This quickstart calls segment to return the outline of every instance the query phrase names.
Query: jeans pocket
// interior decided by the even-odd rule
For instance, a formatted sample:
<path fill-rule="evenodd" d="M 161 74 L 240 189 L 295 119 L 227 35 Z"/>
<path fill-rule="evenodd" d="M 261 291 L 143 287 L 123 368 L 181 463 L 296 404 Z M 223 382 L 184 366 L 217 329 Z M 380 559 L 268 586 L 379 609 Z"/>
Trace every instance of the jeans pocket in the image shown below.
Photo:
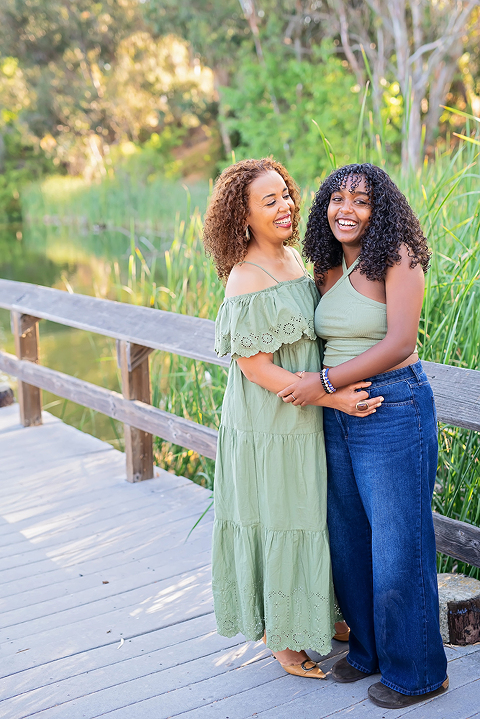
<path fill-rule="evenodd" d="M 404 380 L 378 386 L 370 387 L 369 390 L 370 397 L 382 396 L 384 397 L 384 401 L 381 406 L 384 407 L 395 407 L 406 406 L 414 404 L 414 399 L 412 390 L 408 381 Z"/>

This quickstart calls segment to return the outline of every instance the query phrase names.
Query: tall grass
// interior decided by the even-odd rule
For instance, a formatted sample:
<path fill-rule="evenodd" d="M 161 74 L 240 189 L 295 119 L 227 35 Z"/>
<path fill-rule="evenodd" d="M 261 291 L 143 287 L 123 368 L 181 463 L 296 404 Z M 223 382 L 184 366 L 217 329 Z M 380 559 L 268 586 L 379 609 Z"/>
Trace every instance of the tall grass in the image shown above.
<path fill-rule="evenodd" d="M 173 222 L 165 224 L 165 207 L 161 197 L 151 195 L 147 212 L 142 195 L 113 184 L 67 191 L 63 197 L 56 186 L 46 184 L 38 200 L 39 189 L 31 190 L 24 200 L 31 227 L 47 216 L 47 244 L 57 252 L 68 235 L 69 241 L 105 257 L 103 290 L 97 289 L 97 294 L 119 300 L 214 319 L 223 297 L 223 289 L 216 277 L 211 261 L 205 257 L 201 243 L 202 215 L 206 202 L 205 186 L 195 195 L 201 199 L 200 209 L 195 208 L 188 193 L 183 194 L 184 212 L 177 212 Z M 438 152 L 435 158 L 407 177 L 401 177 L 385 161 L 383 149 L 376 140 L 368 154 L 363 143 L 362 157 L 383 165 L 399 185 L 419 217 L 432 249 L 431 269 L 427 275 L 425 300 L 419 334 L 420 355 L 424 359 L 474 369 L 479 369 L 480 323 L 478 312 L 480 296 L 480 162 L 476 146 L 463 142 L 453 154 Z M 153 404 L 211 427 L 217 427 L 226 377 L 224 369 L 157 352 L 152 362 Z M 434 497 L 434 509 L 442 514 L 476 524 L 480 522 L 480 441 L 477 433 L 442 424 L 440 431 L 440 452 L 438 476 Z M 176 446 L 156 439 L 156 460 L 176 473 L 188 476 L 208 487 L 213 487 L 213 462 Z M 479 577 L 480 572 L 443 556 L 438 567 L 448 571 L 453 567 Z M 75 241 L 73 218 L 86 217 L 83 236 L 79 234 Z M 306 189 L 302 215 L 304 219 L 314 192 Z"/>
<path fill-rule="evenodd" d="M 416 208 L 433 250 L 431 268 L 427 276 L 427 285 L 419 338 L 422 359 L 468 368 L 479 369 L 480 361 L 480 228 L 480 162 L 477 146 L 463 142 L 453 156 L 436 156 L 435 161 L 425 166 L 417 181 L 423 197 L 421 203 L 418 190 L 414 196 L 417 203 Z M 439 437 L 440 445 L 439 465 L 433 503 L 434 509 L 443 515 L 480 525 L 480 435 L 475 432 L 441 424 Z M 445 556 L 439 556 L 439 571 L 449 571 L 453 568 L 480 579 L 480 571 Z"/>

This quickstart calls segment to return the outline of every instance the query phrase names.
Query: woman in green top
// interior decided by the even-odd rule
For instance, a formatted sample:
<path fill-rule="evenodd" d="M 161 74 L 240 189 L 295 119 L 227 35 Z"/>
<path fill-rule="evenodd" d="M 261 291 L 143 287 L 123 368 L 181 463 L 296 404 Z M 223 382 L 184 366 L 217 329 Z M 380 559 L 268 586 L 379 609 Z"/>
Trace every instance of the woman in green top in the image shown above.
<path fill-rule="evenodd" d="M 349 653 L 333 666 L 332 675 L 337 682 L 354 682 L 381 672 L 381 681 L 369 685 L 368 696 L 379 707 L 401 709 L 443 693 L 448 687 L 447 664 L 439 627 L 435 537 L 431 507 L 437 467 L 437 426 L 433 393 L 417 353 L 416 343 L 424 291 L 424 274 L 428 269 L 430 253 L 420 224 L 402 193 L 383 169 L 367 163 L 339 167 L 320 186 L 311 208 L 304 243 L 304 254 L 314 265 L 321 300 L 315 315 L 316 332 L 325 342 L 323 384 L 316 373 L 308 373 L 279 393 L 288 404 L 299 405 L 317 404 L 322 395 L 361 378 L 370 379 L 369 400 L 357 403 L 366 409 L 379 392 L 385 399 L 379 412 L 363 421 L 326 407 L 324 417 L 328 475 L 328 522 L 335 592 L 350 630 Z"/>
<path fill-rule="evenodd" d="M 283 166 L 269 159 L 241 161 L 226 169 L 217 180 L 205 219 L 204 242 L 207 252 L 213 256 L 220 279 L 226 280 L 226 297 L 220 308 L 216 324 L 216 352 L 222 356 L 231 352 L 232 358 L 222 412 L 215 477 L 215 519 L 213 539 L 213 593 L 218 632 L 227 637 L 241 632 L 252 641 L 263 637 L 286 672 L 316 678 L 325 678 L 320 668 L 303 651 L 307 646 L 322 654 L 329 653 L 337 614 L 332 586 L 326 515 L 326 467 L 321 408 L 317 405 L 301 409 L 283 403 L 276 393 L 304 372 L 317 372 L 321 369 L 320 349 L 314 330 L 313 316 L 320 297 L 312 279 L 306 274 L 297 252 L 291 246 L 297 240 L 300 198 L 297 186 Z M 374 413 L 383 398 L 372 400 L 367 412 L 357 410 L 356 404 L 367 397 L 367 382 L 358 382 L 324 398 L 320 403 L 360 417 Z M 337 632 L 347 633 L 343 622 L 336 627 Z"/>

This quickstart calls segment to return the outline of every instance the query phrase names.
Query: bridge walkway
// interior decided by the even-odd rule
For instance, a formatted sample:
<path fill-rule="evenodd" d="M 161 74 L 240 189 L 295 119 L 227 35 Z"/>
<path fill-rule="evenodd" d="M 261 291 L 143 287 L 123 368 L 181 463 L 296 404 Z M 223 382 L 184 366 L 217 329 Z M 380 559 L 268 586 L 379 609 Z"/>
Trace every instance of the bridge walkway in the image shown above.
<path fill-rule="evenodd" d="M 451 689 L 443 696 L 401 712 L 378 709 L 367 700 L 367 687 L 376 677 L 349 685 L 291 677 L 283 672 L 262 643 L 245 643 L 240 635 L 229 640 L 216 635 L 210 587 L 210 559 L 211 511 L 187 539 L 189 531 L 211 500 L 208 491 L 183 478 L 158 470 L 155 479 L 131 485 L 125 481 L 125 457 L 119 451 L 45 413 L 42 427 L 21 427 L 17 404 L 0 410 L 0 716 L 4 719 L 93 719 L 100 716 L 118 719 L 242 719 L 254 716 L 263 719 L 351 718 L 472 719 L 480 716 L 480 645 L 447 648 Z M 326 672 L 346 647 L 333 640 L 332 653 L 321 662 Z"/>

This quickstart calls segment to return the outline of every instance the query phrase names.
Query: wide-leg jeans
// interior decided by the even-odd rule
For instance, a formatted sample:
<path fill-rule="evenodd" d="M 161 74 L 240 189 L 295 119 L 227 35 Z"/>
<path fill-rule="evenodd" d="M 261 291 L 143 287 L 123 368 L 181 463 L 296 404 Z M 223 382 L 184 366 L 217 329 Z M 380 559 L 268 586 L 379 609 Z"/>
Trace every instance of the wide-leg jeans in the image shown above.
<path fill-rule="evenodd" d="M 421 364 L 421 362 L 369 378 L 372 384 L 368 391 L 371 397 L 382 395 L 386 399 L 377 412 L 365 418 L 352 417 L 337 410 L 324 409 L 324 427 L 328 468 L 328 516 L 334 585 L 339 603 L 350 630 L 350 647 L 347 660 L 353 667 L 368 673 L 381 672 L 384 685 L 404 694 L 417 695 L 436 690 L 446 680 L 446 658 L 440 633 L 435 540 L 431 508 L 431 501 L 436 473 L 438 449 L 436 415 L 433 394 Z"/>

